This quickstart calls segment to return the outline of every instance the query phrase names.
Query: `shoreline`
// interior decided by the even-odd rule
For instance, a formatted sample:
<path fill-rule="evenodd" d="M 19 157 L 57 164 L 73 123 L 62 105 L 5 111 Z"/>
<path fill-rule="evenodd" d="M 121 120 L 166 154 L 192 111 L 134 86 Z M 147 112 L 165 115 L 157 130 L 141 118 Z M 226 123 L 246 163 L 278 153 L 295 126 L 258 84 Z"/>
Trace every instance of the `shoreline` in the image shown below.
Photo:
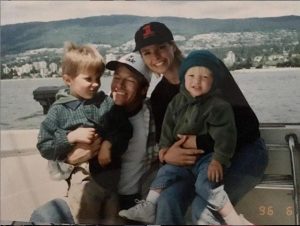
<path fill-rule="evenodd" d="M 232 72 L 248 72 L 261 71 L 265 72 L 280 71 L 295 71 L 300 70 L 300 67 L 283 67 L 279 68 L 275 67 L 271 67 L 267 68 L 261 68 L 257 69 L 257 68 L 244 69 L 240 69 L 231 71 Z"/>
<path fill-rule="evenodd" d="M 270 67 L 266 68 L 256 68 L 244 69 L 230 70 L 230 72 L 245 72 L 262 71 L 295 71 L 300 70 L 300 67 Z M 62 77 L 55 77 L 37 78 L 30 78 L 26 77 L 28 78 L 24 78 L 6 79 L 1 79 L 1 81 L 8 81 L 29 80 L 33 80 L 31 79 L 38 80 L 45 80 L 45 79 L 49 80 L 61 78 Z M 104 76 L 107 77 L 111 77 L 109 76 Z"/>

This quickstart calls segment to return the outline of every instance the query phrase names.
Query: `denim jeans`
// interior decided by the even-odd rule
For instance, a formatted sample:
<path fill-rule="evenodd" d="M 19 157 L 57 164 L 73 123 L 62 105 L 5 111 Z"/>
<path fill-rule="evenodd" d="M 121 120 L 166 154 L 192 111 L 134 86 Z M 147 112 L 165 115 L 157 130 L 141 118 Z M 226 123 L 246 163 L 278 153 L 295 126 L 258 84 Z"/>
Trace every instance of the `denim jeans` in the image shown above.
<path fill-rule="evenodd" d="M 180 180 L 185 180 L 185 178 L 193 178 L 193 176 L 191 168 L 182 167 L 173 165 L 166 164 L 159 169 L 155 178 L 151 184 L 150 189 L 164 189 L 170 186 Z"/>
<path fill-rule="evenodd" d="M 39 223 L 43 224 L 47 223 L 48 224 L 52 223 L 57 224 L 73 224 L 75 223 L 69 207 L 65 201 L 61 199 L 54 199 L 34 210 L 30 218 L 30 222 L 33 222 L 37 224 Z"/>
<path fill-rule="evenodd" d="M 195 225 L 199 220 L 202 222 L 209 222 L 206 224 L 220 224 L 220 219 L 214 212 L 207 208 L 207 202 L 199 196 L 195 195 L 195 189 L 193 185 L 192 178 L 190 181 L 187 177 L 186 180 L 177 182 L 171 186 L 163 190 L 158 200 L 156 219 L 156 224 L 185 224 L 185 213 L 191 201 L 192 201 L 192 220 Z M 232 203 L 235 204 L 248 192 L 258 184 L 261 180 L 268 162 L 268 154 L 263 139 L 259 139 L 252 143 L 244 146 L 235 155 L 232 160 L 232 164 L 228 170 L 224 179 L 225 187 L 224 187 Z"/>
<path fill-rule="evenodd" d="M 186 211 L 193 199 L 195 195 L 194 190 L 194 181 L 192 177 L 190 180 L 187 177 L 186 180 L 180 180 L 175 183 L 171 186 L 164 190 L 159 197 L 157 205 L 156 214 L 156 223 L 154 224 L 161 225 L 167 225 L 174 224 L 183 225 L 185 224 L 185 220 L 184 216 Z"/>
<path fill-rule="evenodd" d="M 208 167 L 212 159 L 212 154 L 214 153 L 209 153 L 198 160 L 196 164 L 190 167 L 183 167 L 167 164 L 160 168 L 155 179 L 151 185 L 151 189 L 164 189 L 170 186 L 180 180 L 186 180 L 186 178 L 193 181 L 195 185 L 195 190 L 197 195 L 201 197 L 208 203 L 209 207 L 216 210 L 221 209 L 228 200 L 227 195 L 224 190 L 224 186 L 220 186 L 220 183 L 210 182 L 207 177 L 208 173 Z"/>
<path fill-rule="evenodd" d="M 214 153 L 210 153 L 199 160 L 193 168 L 193 172 L 196 177 L 195 188 L 196 196 L 201 198 L 206 204 L 210 209 L 217 211 L 222 208 L 224 207 L 225 203 L 229 202 L 228 201 L 228 197 L 225 191 L 224 190 L 224 184 L 209 181 L 208 176 L 208 167 L 212 159 L 212 154 Z M 224 171 L 225 175 L 226 171 Z"/>

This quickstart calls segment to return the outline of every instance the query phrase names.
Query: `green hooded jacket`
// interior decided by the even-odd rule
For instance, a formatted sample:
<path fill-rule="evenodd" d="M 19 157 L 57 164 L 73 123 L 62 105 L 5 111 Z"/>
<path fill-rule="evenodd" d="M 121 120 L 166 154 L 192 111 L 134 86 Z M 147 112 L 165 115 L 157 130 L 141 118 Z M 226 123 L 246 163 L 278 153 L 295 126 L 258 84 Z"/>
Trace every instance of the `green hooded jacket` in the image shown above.
<path fill-rule="evenodd" d="M 230 165 L 230 161 L 235 151 L 237 135 L 234 114 L 230 104 L 219 97 L 217 89 L 202 96 L 196 97 L 192 97 L 182 85 L 180 91 L 172 100 L 169 104 L 164 118 L 160 140 L 159 144 L 160 148 L 168 148 L 176 142 L 178 134 L 195 135 L 200 135 L 209 134 L 214 141 L 214 148 L 213 159 L 218 160 L 223 165 L 227 167 Z"/>

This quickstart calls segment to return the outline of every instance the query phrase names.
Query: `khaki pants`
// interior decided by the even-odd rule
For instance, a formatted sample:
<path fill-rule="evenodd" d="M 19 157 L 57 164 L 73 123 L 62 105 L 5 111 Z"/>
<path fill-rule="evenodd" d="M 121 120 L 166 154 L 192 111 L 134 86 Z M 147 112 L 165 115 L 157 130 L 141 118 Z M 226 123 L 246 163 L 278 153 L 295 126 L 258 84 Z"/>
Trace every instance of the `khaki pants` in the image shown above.
<path fill-rule="evenodd" d="M 118 216 L 119 206 L 118 201 L 118 197 L 115 193 L 103 188 L 98 184 L 90 177 L 81 171 L 78 171 L 73 174 L 70 183 L 70 187 L 66 198 L 65 199 L 69 206 L 74 219 L 76 223 L 85 224 L 83 223 L 92 224 L 123 224 L 123 220 Z"/>

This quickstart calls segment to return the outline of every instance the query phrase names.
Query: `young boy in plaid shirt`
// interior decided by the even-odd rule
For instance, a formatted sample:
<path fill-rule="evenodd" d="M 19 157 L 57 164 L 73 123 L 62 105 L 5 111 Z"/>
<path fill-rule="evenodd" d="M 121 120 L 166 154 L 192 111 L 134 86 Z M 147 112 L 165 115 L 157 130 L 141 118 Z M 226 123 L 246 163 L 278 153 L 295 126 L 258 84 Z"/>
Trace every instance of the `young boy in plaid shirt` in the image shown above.
<path fill-rule="evenodd" d="M 102 91 L 97 92 L 101 84 L 100 79 L 105 69 L 105 63 L 103 58 L 94 46 L 90 45 L 77 46 L 72 43 L 65 43 L 65 50 L 62 62 L 62 76 L 65 83 L 70 89 L 63 93 L 51 107 L 46 118 L 41 124 L 38 139 L 37 147 L 43 157 L 49 160 L 50 172 L 53 179 L 67 179 L 78 167 L 88 178 L 89 174 L 89 165 L 92 164 L 104 168 L 110 168 L 110 166 L 120 163 L 121 154 L 127 149 L 128 142 L 132 135 L 132 128 L 127 115 L 123 107 L 115 105 L 112 99 Z M 99 156 L 89 160 L 90 164 L 83 164 L 75 168 L 71 165 L 62 163 L 77 144 L 91 144 L 102 141 L 100 150 L 92 154 Z"/>

